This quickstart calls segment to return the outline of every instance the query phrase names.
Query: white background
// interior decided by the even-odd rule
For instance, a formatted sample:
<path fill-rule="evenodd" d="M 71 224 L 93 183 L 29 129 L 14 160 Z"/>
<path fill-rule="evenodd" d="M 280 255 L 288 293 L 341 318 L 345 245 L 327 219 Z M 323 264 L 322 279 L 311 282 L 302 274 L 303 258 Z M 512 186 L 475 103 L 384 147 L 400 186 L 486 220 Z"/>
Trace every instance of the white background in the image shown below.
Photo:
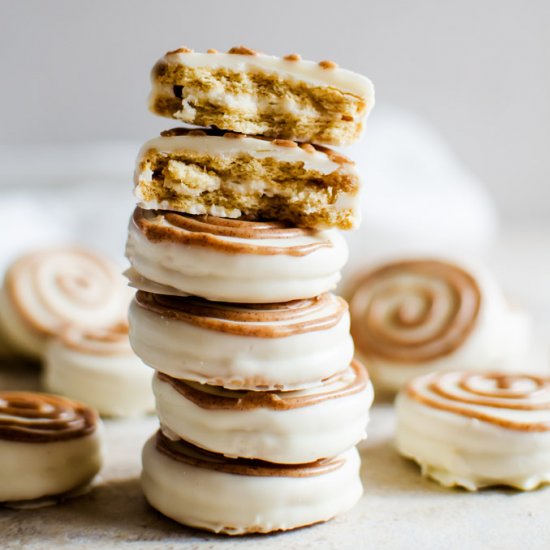
<path fill-rule="evenodd" d="M 0 69 L 2 87 L 0 94 L 0 143 L 6 144 L 90 141 L 106 138 L 145 140 L 167 125 L 145 111 L 149 68 L 164 51 L 185 44 L 199 51 L 211 47 L 222 50 L 241 43 L 269 53 L 284 54 L 296 51 L 311 59 L 332 59 L 346 67 L 368 74 L 376 84 L 378 105 L 400 105 L 421 115 L 438 128 L 467 166 L 487 183 L 505 220 L 542 221 L 550 217 L 550 3 L 546 0 L 442 0 L 331 0 L 239 0 L 145 0 L 0 0 Z"/>

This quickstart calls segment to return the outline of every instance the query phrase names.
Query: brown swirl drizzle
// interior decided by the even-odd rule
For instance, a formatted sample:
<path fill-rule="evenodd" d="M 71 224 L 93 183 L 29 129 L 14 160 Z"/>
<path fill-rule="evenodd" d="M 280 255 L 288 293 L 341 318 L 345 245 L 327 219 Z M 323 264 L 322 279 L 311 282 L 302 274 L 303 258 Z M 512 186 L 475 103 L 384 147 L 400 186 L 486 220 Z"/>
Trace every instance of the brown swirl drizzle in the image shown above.
<path fill-rule="evenodd" d="M 433 360 L 448 355 L 461 346 L 475 327 L 481 303 L 481 294 L 476 281 L 471 275 L 456 265 L 436 260 L 413 260 L 387 264 L 367 274 L 356 283 L 350 298 L 351 332 L 360 350 L 369 358 L 380 358 L 394 362 L 415 363 Z"/>
<path fill-rule="evenodd" d="M 350 367 L 354 375 L 349 381 L 345 381 L 344 377 L 349 376 L 349 371 L 345 371 L 325 380 L 315 393 L 296 391 L 258 391 L 236 390 L 222 390 L 217 393 L 208 391 L 209 386 L 196 384 L 173 378 L 163 373 L 157 372 L 156 376 L 162 381 L 169 384 L 180 394 L 201 408 L 215 410 L 227 410 L 242 411 L 263 408 L 275 410 L 288 410 L 316 405 L 321 402 L 333 399 L 342 399 L 363 391 L 367 388 L 369 380 L 366 369 L 357 361 L 353 361 Z"/>
<path fill-rule="evenodd" d="M 311 463 L 296 465 L 276 464 L 256 459 L 248 459 L 240 458 L 236 459 L 228 458 L 222 455 L 201 449 L 183 440 L 172 441 L 159 430 L 156 435 L 156 448 L 160 452 L 174 460 L 196 467 L 230 474 L 263 477 L 294 477 L 298 478 L 309 477 L 327 474 L 341 468 L 346 461 L 342 458 L 338 457 L 318 460 Z"/>
<path fill-rule="evenodd" d="M 66 327 L 61 333 L 59 337 L 64 346 L 75 351 L 82 353 L 104 356 L 122 355 L 124 356 L 133 354 L 129 341 L 128 332 L 129 329 L 127 323 L 120 323 L 111 327 L 100 329 L 80 329 L 79 327 L 71 326 Z"/>
<path fill-rule="evenodd" d="M 24 392 L 6 392 L 0 392 L 0 439 L 29 443 L 47 443 L 84 437 L 91 434 L 96 430 L 98 418 L 96 413 L 91 409 L 77 402 L 62 397 L 38 393 Z"/>
<path fill-rule="evenodd" d="M 347 303 L 339 297 L 326 293 L 313 298 L 273 304 L 236 304 L 210 301 L 195 297 L 166 296 L 138 290 L 135 298 L 137 305 L 162 317 L 188 323 L 204 328 L 237 335 L 264 338 L 281 338 L 313 331 L 327 330 L 337 325 L 347 310 Z"/>
<path fill-rule="evenodd" d="M 126 290 L 117 266 L 102 257 L 81 249 L 68 247 L 48 249 L 26 255 L 15 261 L 6 274 L 5 284 L 8 295 L 14 307 L 27 326 L 41 334 L 48 335 L 57 334 L 67 323 L 86 327 L 88 322 L 87 315 L 103 316 L 105 325 L 118 321 L 122 316 L 122 309 Z M 113 313 L 113 306 L 120 302 L 120 309 Z"/>
<path fill-rule="evenodd" d="M 277 255 L 304 256 L 323 248 L 334 246 L 331 240 L 312 230 L 291 227 L 280 222 L 263 222 L 223 218 L 206 215 L 194 215 L 165 211 L 150 211 L 136 207 L 131 221 L 150 242 L 171 242 L 179 244 L 213 248 L 229 253 L 242 253 L 258 255 Z M 308 242 L 287 246 L 282 242 L 280 246 L 249 243 L 230 239 L 255 240 L 283 240 L 309 237 Z"/>
<path fill-rule="evenodd" d="M 537 411 L 550 411 L 550 378 L 526 374 L 516 375 L 502 372 L 482 373 L 457 373 L 432 374 L 418 378 L 409 383 L 406 390 L 409 397 L 425 405 L 444 411 L 475 419 L 513 430 L 529 432 L 541 432 L 550 431 L 550 413 L 547 420 L 516 420 L 506 417 L 507 411 L 514 411 L 521 415 Z"/>

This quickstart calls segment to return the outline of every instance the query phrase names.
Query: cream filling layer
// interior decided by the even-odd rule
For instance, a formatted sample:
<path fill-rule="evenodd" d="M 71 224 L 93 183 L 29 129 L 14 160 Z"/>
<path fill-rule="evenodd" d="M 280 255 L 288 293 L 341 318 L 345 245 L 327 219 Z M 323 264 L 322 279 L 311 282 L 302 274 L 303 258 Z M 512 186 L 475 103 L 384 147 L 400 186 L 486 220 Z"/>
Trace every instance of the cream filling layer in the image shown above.
<path fill-rule="evenodd" d="M 401 393 L 396 400 L 397 425 L 396 434 L 396 447 L 401 454 L 416 461 L 421 467 L 424 474 L 447 486 L 457 485 L 473 491 L 486 486 L 506 484 L 524 490 L 534 489 L 542 483 L 550 481 L 550 432 L 526 432 L 509 429 L 449 412 L 438 410 L 420 403 Z"/>
<path fill-rule="evenodd" d="M 264 54 L 248 55 L 221 53 L 210 54 L 194 52 L 190 53 L 169 53 L 163 59 L 167 64 L 182 65 L 195 68 L 203 67 L 212 69 L 225 68 L 240 73 L 245 73 L 249 71 L 270 74 L 277 74 L 284 78 L 288 78 L 298 81 L 303 81 L 316 86 L 333 88 L 365 98 L 370 109 L 374 104 L 374 89 L 372 83 L 367 77 L 349 70 L 340 68 L 325 69 L 315 62 L 306 60 L 292 61 Z"/>
<path fill-rule="evenodd" d="M 356 449 L 352 448 L 338 457 L 344 461 L 341 467 L 322 475 L 307 477 L 263 477 L 232 474 L 193 466 L 174 460 L 158 451 L 153 437 L 145 445 L 142 456 L 143 463 L 142 488 L 149 503 L 163 514 L 183 524 L 214 531 L 237 535 L 249 532 L 266 532 L 291 529 L 328 520 L 352 508 L 362 496 L 362 487 L 359 475 L 360 459 Z"/>
<path fill-rule="evenodd" d="M 317 172 L 323 175 L 327 175 L 337 171 L 347 174 L 358 176 L 353 163 L 341 164 L 335 162 L 326 154 L 318 150 L 306 151 L 299 146 L 289 147 L 278 145 L 273 140 L 265 140 L 252 137 L 229 138 L 221 136 L 178 135 L 174 136 L 161 136 L 147 141 L 142 147 L 138 155 L 137 168 L 152 149 L 166 156 L 179 152 L 192 152 L 226 159 L 240 155 L 245 154 L 257 159 L 273 158 L 282 163 L 297 163 L 303 166 L 304 170 Z M 138 174 L 141 181 L 152 182 L 152 174 L 149 170 Z"/>
<path fill-rule="evenodd" d="M 43 378 L 45 386 L 48 390 L 88 404 L 98 410 L 100 414 L 108 416 L 133 416 L 154 411 L 154 399 L 151 387 L 152 372 L 133 353 L 118 355 L 98 355 L 76 350 L 64 345 L 61 340 L 52 340 L 47 349 Z"/>
<path fill-rule="evenodd" d="M 175 113 L 175 117 L 189 122 L 193 122 L 200 107 L 194 107 L 194 105 L 205 105 L 211 104 L 221 108 L 227 108 L 229 116 L 234 116 L 236 112 L 247 119 L 247 127 L 252 127 L 269 129 L 269 122 L 250 122 L 256 117 L 269 113 L 278 114 L 283 113 L 299 119 L 302 123 L 309 120 L 313 123 L 329 120 L 341 122 L 341 114 L 337 111 L 325 111 L 321 114 L 308 103 L 300 104 L 290 98 L 280 98 L 279 102 L 273 104 L 269 99 L 246 93 L 236 94 L 226 93 L 222 85 L 204 92 L 194 89 L 190 90 L 187 85 L 182 92 L 182 109 Z M 157 96 L 174 98 L 173 86 L 154 83 L 152 87 L 151 101 Z M 363 119 L 364 115 L 362 115 L 357 122 Z"/>
<path fill-rule="evenodd" d="M 47 443 L 28 443 L 4 440 L 0 440 L 0 502 L 38 499 L 45 496 L 51 496 L 67 492 L 90 482 L 98 472 L 102 464 L 101 433 L 101 425 L 89 436 L 62 441 Z"/>
<path fill-rule="evenodd" d="M 348 259 L 348 248 L 342 236 L 334 230 L 326 230 L 308 240 L 314 243 L 321 239 L 329 239 L 333 246 L 320 248 L 304 256 L 294 256 L 282 254 L 270 255 L 225 252 L 212 247 L 196 246 L 167 242 L 153 242 L 148 240 L 131 220 L 129 227 L 126 254 L 134 270 L 149 281 L 170 287 L 175 290 L 167 294 L 192 294 L 212 300 L 249 303 L 283 302 L 318 295 L 334 288 L 340 279 L 340 270 Z M 224 237 L 227 242 L 267 246 L 297 246 L 309 239 L 305 237 L 272 240 L 244 239 Z"/>
<path fill-rule="evenodd" d="M 374 394 L 370 382 L 363 390 L 348 396 L 330 398 L 312 405 L 285 410 L 275 410 L 265 407 L 244 410 L 218 409 L 203 408 L 189 400 L 166 382 L 155 376 L 153 385 L 157 406 L 157 411 L 164 434 L 173 439 L 183 439 L 210 451 L 230 457 L 256 458 L 270 462 L 286 464 L 300 464 L 334 456 L 350 448 L 366 437 L 366 427 Z M 356 374 L 350 369 L 337 383 L 328 382 L 310 389 L 290 392 L 288 397 L 307 397 L 331 390 L 336 385 L 343 386 L 352 382 Z"/>
<path fill-rule="evenodd" d="M 263 338 L 251 336 L 241 336 L 199 327 L 182 321 L 164 318 L 141 307 L 135 301 L 131 304 L 129 313 L 130 329 L 130 342 L 136 354 L 148 365 L 173 377 L 235 389 L 293 389 L 309 387 L 347 368 L 353 356 L 353 342 L 349 333 L 349 315 L 347 310 L 336 325 L 326 330 L 307 332 L 282 338 Z"/>

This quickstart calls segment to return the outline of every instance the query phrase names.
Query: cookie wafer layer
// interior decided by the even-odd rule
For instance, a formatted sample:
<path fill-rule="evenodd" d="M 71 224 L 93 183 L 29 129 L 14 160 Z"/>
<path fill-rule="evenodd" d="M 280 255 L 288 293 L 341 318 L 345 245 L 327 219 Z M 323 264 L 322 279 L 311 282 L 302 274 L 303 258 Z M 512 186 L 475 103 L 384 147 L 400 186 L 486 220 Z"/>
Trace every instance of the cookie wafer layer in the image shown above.
<path fill-rule="evenodd" d="M 226 54 L 210 50 L 206 53 L 197 53 L 183 47 L 168 53 L 157 62 L 152 72 L 152 90 L 149 107 L 154 113 L 196 125 L 234 131 L 322 144 L 345 145 L 354 142 L 361 134 L 364 119 L 374 104 L 374 90 L 370 80 L 349 70 L 341 69 L 332 61 L 315 62 L 302 60 L 297 53 L 282 58 L 261 54 L 245 47 L 232 48 Z"/>
<path fill-rule="evenodd" d="M 146 143 L 139 152 L 135 176 L 135 194 L 144 209 L 158 209 L 231 218 L 245 216 L 255 219 L 282 220 L 301 227 L 350 229 L 357 225 L 360 181 L 353 162 L 328 148 L 286 140 L 261 138 L 212 130 L 173 129 Z"/>

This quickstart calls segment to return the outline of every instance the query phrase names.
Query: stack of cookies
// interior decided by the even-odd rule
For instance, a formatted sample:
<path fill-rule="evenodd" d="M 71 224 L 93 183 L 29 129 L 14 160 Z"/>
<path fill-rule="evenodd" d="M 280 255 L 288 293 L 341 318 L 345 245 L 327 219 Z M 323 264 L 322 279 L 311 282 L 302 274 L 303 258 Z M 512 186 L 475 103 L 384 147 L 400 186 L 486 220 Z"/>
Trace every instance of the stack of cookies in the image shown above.
<path fill-rule="evenodd" d="M 357 224 L 360 183 L 352 161 L 324 146 L 355 142 L 374 99 L 371 81 L 326 61 L 319 63 L 304 61 L 296 53 L 279 59 L 241 47 L 226 52 L 195 53 L 185 47 L 166 54 L 154 67 L 151 111 L 201 128 L 172 129 L 145 144 L 138 156 L 134 188 L 139 204 L 130 220 L 127 255 L 132 266 L 127 275 L 138 291 L 130 309 L 130 340 L 137 355 L 157 371 L 153 383 L 161 429 L 144 445 L 142 485 L 147 499 L 157 510 L 184 524 L 230 534 L 286 530 L 327 520 L 355 505 L 362 493 L 356 444 L 364 438 L 373 392 L 366 370 L 354 360 L 347 302 L 332 294 L 347 258 L 347 246 L 337 229 L 351 229 Z"/>

